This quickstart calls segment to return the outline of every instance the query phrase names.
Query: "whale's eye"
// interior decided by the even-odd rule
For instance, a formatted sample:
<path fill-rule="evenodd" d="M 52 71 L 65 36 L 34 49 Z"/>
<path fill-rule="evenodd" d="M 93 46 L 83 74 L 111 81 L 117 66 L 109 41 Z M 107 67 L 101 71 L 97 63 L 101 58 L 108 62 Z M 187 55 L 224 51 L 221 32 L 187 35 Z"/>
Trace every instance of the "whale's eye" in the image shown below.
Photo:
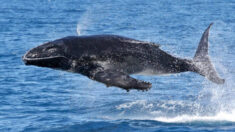
<path fill-rule="evenodd" d="M 49 46 L 44 47 L 42 51 L 42 52 L 47 53 L 52 53 L 56 51 L 58 51 L 58 46 L 52 45 L 47 45 Z"/>
<path fill-rule="evenodd" d="M 46 50 L 49 52 L 50 53 L 57 51 L 57 48 L 52 47 Z"/>

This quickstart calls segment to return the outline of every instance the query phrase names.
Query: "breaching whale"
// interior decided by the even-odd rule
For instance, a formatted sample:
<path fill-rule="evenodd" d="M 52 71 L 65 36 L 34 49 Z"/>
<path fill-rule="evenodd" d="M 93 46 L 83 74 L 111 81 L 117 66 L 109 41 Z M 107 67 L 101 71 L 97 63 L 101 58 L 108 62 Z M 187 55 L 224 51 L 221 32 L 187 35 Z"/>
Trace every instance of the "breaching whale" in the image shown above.
<path fill-rule="evenodd" d="M 133 39 L 116 35 L 103 35 L 81 36 L 72 36 L 66 37 L 49 42 L 48 42 L 30 50 L 22 57 L 25 64 L 28 65 L 35 65 L 41 67 L 46 67 L 78 73 L 86 76 L 93 80 L 106 84 L 108 86 L 114 86 L 122 88 L 128 91 L 131 89 L 144 90 L 150 89 L 152 84 L 144 81 L 138 80 L 130 76 L 132 74 L 150 74 L 155 75 L 170 74 L 190 71 L 195 72 L 205 77 L 211 81 L 218 84 L 222 84 L 226 81 L 220 78 L 210 60 L 208 53 L 208 40 L 209 32 L 212 22 L 202 35 L 202 36 L 193 59 L 184 59 L 173 56 L 160 49 L 158 44 Z"/>

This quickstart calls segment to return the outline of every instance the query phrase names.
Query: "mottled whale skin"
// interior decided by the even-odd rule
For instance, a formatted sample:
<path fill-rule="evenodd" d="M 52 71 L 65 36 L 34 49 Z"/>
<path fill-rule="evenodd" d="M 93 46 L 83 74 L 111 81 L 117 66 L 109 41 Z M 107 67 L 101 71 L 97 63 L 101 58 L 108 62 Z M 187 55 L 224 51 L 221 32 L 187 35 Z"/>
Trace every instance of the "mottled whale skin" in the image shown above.
<path fill-rule="evenodd" d="M 55 41 L 48 42 L 30 50 L 22 57 L 26 65 L 33 65 L 42 67 L 46 67 L 68 71 L 78 73 L 86 76 L 93 80 L 106 84 L 108 86 L 114 86 L 122 88 L 128 91 L 131 89 L 144 90 L 148 90 L 152 84 L 144 81 L 138 80 L 130 76 L 132 74 L 145 74 L 158 75 L 171 74 L 190 71 L 198 73 L 203 76 L 204 76 L 213 82 L 219 84 L 223 84 L 225 80 L 219 77 L 210 61 L 208 54 L 208 42 L 209 30 L 212 24 L 210 25 L 203 34 L 195 55 L 193 59 L 184 59 L 173 56 L 160 49 L 158 44 L 141 41 L 116 35 L 103 35 L 81 36 L 71 36 L 55 40 Z"/>

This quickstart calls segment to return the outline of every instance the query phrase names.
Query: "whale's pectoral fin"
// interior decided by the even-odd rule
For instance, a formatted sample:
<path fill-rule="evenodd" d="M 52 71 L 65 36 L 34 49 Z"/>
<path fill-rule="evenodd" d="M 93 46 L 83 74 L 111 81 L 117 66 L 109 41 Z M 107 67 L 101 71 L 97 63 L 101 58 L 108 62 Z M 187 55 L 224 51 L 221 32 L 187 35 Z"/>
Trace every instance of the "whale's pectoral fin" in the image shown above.
<path fill-rule="evenodd" d="M 107 85 L 108 86 L 116 86 L 124 89 L 128 91 L 131 89 L 134 89 L 146 91 L 150 89 L 151 87 L 151 83 L 138 80 L 122 72 L 117 71 L 108 69 L 109 70 L 100 70 L 94 74 L 93 72 L 93 76 L 92 79 L 97 80 L 95 81 L 101 82 Z"/>

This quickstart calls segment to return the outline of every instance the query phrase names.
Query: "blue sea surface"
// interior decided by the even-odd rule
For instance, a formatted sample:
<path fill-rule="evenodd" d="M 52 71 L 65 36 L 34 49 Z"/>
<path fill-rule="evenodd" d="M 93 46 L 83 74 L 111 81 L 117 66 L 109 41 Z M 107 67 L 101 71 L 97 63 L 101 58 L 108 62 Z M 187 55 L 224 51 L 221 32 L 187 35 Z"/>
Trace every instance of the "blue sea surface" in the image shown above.
<path fill-rule="evenodd" d="M 133 131 L 137 132 L 174 131 L 189 131 L 193 132 L 202 131 L 210 132 L 219 131 L 235 131 L 235 14 L 235 0 L 143 0 L 18 0 L 1 0 L 0 9 L 0 132 L 29 132 L 33 131 L 40 132 L 80 132 L 95 131 L 108 132 L 112 131 L 116 132 Z M 226 79 L 225 85 L 217 85 L 212 83 L 198 74 L 189 72 L 166 76 L 149 76 L 133 75 L 133 77 L 153 83 L 151 88 L 147 93 L 134 90 L 128 92 L 116 87 L 107 87 L 100 83 L 93 81 L 82 75 L 53 69 L 30 66 L 25 66 L 21 57 L 30 49 L 43 43 L 67 36 L 103 34 L 114 34 L 151 42 L 159 43 L 162 49 L 173 55 L 184 58 L 192 58 L 196 50 L 198 43 L 203 32 L 211 22 L 215 22 L 210 31 L 209 41 L 210 45 L 209 52 L 212 61 L 221 77 Z"/>

